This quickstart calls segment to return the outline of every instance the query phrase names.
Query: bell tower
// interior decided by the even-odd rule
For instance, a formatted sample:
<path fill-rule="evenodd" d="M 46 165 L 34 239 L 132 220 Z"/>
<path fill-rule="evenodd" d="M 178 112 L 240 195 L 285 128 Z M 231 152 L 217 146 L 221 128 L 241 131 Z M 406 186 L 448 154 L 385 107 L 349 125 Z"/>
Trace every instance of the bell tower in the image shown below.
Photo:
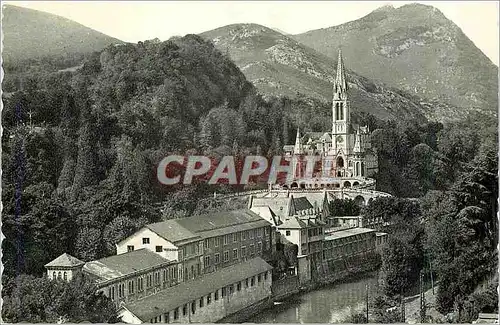
<path fill-rule="evenodd" d="M 347 155 L 349 146 L 348 144 L 349 140 L 348 135 L 350 123 L 350 107 L 347 93 L 348 89 L 341 49 L 339 49 L 338 60 L 336 74 L 336 78 L 334 82 L 333 89 L 332 118 L 333 118 L 332 129 L 332 145 L 336 154 L 340 149 Z"/>

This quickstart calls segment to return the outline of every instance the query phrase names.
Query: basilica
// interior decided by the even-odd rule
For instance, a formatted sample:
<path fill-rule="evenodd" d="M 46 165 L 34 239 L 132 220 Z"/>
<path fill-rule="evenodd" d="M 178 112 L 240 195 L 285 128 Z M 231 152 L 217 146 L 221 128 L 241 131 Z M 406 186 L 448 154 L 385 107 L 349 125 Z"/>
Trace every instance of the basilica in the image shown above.
<path fill-rule="evenodd" d="M 288 178 L 284 187 L 290 188 L 297 187 L 303 188 L 320 187 L 338 187 L 362 185 L 377 172 L 378 168 L 377 156 L 370 143 L 370 131 L 368 127 L 351 123 L 351 108 L 349 98 L 349 91 L 341 50 L 339 50 L 339 54 L 335 81 L 333 87 L 332 118 L 332 132 L 309 132 L 301 135 L 298 128 L 295 145 L 284 145 L 285 156 L 292 158 L 291 162 L 293 166 L 293 177 Z M 315 168 L 312 174 L 307 172 L 307 157 L 316 156 L 321 164 L 319 169 Z"/>

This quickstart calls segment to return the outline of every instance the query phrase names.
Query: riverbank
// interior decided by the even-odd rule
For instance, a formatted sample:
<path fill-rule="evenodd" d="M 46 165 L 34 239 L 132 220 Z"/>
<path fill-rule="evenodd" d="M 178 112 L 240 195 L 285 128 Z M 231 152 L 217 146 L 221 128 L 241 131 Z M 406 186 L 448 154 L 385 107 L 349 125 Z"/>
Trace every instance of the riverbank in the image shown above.
<path fill-rule="evenodd" d="M 367 270 L 363 272 L 343 274 L 345 275 L 338 277 L 323 278 L 317 281 L 319 282 L 310 283 L 309 285 L 300 288 L 300 292 L 296 294 L 300 294 L 330 286 L 356 281 L 361 279 L 374 277 L 378 278 L 378 270 Z"/>
<path fill-rule="evenodd" d="M 245 308 L 233 314 L 229 315 L 218 321 L 215 323 L 242 323 L 249 319 L 253 316 L 264 310 L 268 309 L 273 306 L 273 300 L 270 298 L 261 301 L 251 306 Z"/>
<path fill-rule="evenodd" d="M 262 311 L 252 317 L 248 318 L 243 322 L 252 323 L 337 323 L 349 316 L 354 312 L 361 312 L 364 307 L 366 296 L 366 287 L 368 286 L 371 293 L 377 290 L 378 281 L 377 272 L 365 272 L 367 273 L 353 275 L 336 282 L 323 285 L 311 285 L 299 292 L 275 303 L 272 307 Z"/>

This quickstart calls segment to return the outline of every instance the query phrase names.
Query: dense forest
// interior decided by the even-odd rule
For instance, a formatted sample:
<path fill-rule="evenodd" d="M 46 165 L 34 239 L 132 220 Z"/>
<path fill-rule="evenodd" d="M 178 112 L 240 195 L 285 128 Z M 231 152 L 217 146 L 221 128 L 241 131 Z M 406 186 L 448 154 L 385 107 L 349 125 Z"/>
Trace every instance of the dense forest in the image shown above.
<path fill-rule="evenodd" d="M 250 154 L 269 155 L 280 154 L 283 145 L 293 143 L 297 126 L 306 131 L 321 131 L 331 129 L 330 104 L 303 98 L 272 97 L 259 94 L 230 59 L 195 34 L 162 42 L 156 40 L 109 47 L 102 51 L 80 57 L 42 59 L 26 65 L 6 64 L 5 68 L 2 154 L 3 248 L 3 295 L 8 297 L 17 290 L 32 292 L 47 263 L 64 252 L 87 261 L 115 253 L 115 243 L 147 223 L 206 212 L 211 209 L 231 208 L 231 204 L 199 201 L 214 192 L 242 190 L 242 187 L 216 186 L 201 182 L 188 186 L 163 187 L 156 181 L 156 166 L 162 158 L 170 154 L 202 154 L 217 158 L 225 155 L 244 156 Z M 387 295 L 392 296 L 407 288 L 427 262 L 424 257 L 432 260 L 441 283 L 438 299 L 443 312 L 449 312 L 456 304 L 467 305 L 478 284 L 491 278 L 496 258 L 497 137 L 496 122 L 474 113 L 466 120 L 447 125 L 431 122 L 423 123 L 412 120 L 381 121 L 368 114 L 354 113 L 353 121 L 368 125 L 373 132 L 372 142 L 379 155 L 378 189 L 402 198 L 419 198 L 418 204 L 408 200 L 373 203 L 364 214 L 386 214 L 387 218 L 400 218 L 391 238 L 403 251 L 386 251 L 383 267 L 387 274 L 404 274 L 387 285 Z M 16 321 L 51 321 L 52 313 L 39 318 L 41 311 L 25 312 L 31 303 L 6 299 L 10 319 Z M 65 283 L 47 287 L 46 300 L 64 288 Z M 94 308 L 109 308 L 101 298 L 94 298 Z M 416 269 L 405 268 L 404 263 L 411 263 Z M 337 202 L 333 208 L 338 210 L 343 205 Z M 470 270 L 465 275 L 455 270 Z M 77 69 L 65 69 L 78 64 Z M 351 205 L 346 211 L 357 209 Z M 97 321 L 108 321 L 104 316 Z"/>

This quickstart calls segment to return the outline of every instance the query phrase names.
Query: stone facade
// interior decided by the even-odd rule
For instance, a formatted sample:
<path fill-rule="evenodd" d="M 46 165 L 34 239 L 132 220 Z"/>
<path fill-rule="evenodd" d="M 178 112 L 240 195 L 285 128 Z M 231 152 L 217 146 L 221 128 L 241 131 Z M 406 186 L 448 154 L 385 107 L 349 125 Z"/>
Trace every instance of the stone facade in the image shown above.
<path fill-rule="evenodd" d="M 343 185 L 342 178 L 364 178 L 373 176 L 378 170 L 378 159 L 371 145 L 370 136 L 370 131 L 367 126 L 362 126 L 351 123 L 351 110 L 348 92 L 348 84 L 346 78 L 341 51 L 339 51 L 337 73 L 333 88 L 332 115 L 332 132 L 310 132 L 303 135 L 297 130 L 295 145 L 284 145 L 284 152 L 289 158 L 293 167 L 293 178 L 287 178 L 286 187 L 316 187 L 334 184 Z M 315 171 L 307 169 L 308 157 L 318 157 L 322 167 Z"/>
<path fill-rule="evenodd" d="M 220 276 L 215 273 L 207 274 L 195 280 L 181 284 L 178 286 L 149 297 L 132 304 L 124 305 L 120 308 L 119 315 L 124 322 L 145 323 L 213 323 L 230 315 L 270 298 L 272 282 L 271 266 L 258 257 L 242 263 L 230 266 L 223 271 L 225 275 Z"/>

